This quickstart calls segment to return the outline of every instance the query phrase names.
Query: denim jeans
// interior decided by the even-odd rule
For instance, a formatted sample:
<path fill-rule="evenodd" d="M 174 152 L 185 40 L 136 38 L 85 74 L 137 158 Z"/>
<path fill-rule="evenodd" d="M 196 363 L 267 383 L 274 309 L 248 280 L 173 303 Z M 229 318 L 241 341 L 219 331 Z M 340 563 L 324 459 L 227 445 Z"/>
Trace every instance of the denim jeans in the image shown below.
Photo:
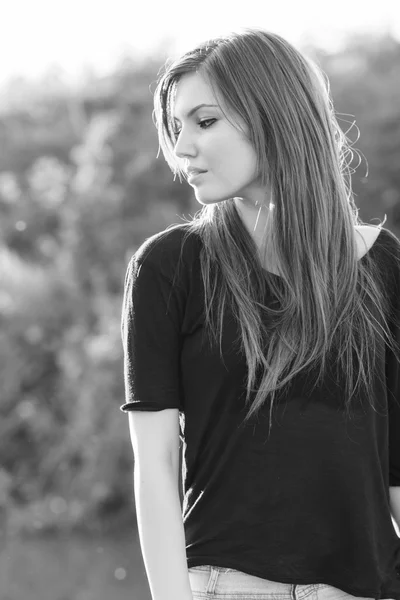
<path fill-rule="evenodd" d="M 375 600 L 371 598 L 363 598 L 350 595 L 337 588 L 324 584 L 307 584 L 303 585 L 277 582 L 250 575 L 234 569 L 205 565 L 188 568 L 189 578 L 194 600 L 306 600 Z"/>

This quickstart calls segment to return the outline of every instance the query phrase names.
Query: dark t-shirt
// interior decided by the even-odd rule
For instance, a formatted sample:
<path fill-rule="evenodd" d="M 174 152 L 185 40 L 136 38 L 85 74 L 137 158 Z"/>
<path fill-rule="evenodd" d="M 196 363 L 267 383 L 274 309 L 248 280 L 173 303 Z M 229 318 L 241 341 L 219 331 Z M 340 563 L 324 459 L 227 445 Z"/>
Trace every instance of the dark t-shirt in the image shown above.
<path fill-rule="evenodd" d="M 392 520 L 389 502 L 389 486 L 400 486 L 400 365 L 387 347 L 379 364 L 373 390 L 380 409 L 374 411 L 367 402 L 354 406 L 352 419 L 348 419 L 338 407 L 344 396 L 344 388 L 334 384 L 329 372 L 323 383 L 310 395 L 307 391 L 307 376 L 297 376 L 290 384 L 290 392 L 281 403 L 276 395 L 271 434 L 268 439 L 269 407 L 267 402 L 259 414 L 244 426 L 247 371 L 245 355 L 238 352 L 237 339 L 241 331 L 229 312 L 224 322 L 221 360 L 219 345 L 210 346 L 204 334 L 204 291 L 200 268 L 201 238 L 192 233 L 184 245 L 179 276 L 174 280 L 187 224 L 155 235 L 146 240 L 132 257 L 126 274 L 122 321 L 126 401 L 121 410 L 159 411 L 168 408 L 178 408 L 182 443 L 183 516 L 188 566 L 211 565 L 234 569 L 269 580 L 295 584 L 325 583 L 355 596 L 400 600 L 400 541 Z M 391 315 L 400 317 L 400 267 L 394 256 L 400 257 L 400 241 L 388 230 L 383 227 L 369 253 L 387 277 L 386 293 L 390 296 Z M 393 323 L 390 328 L 400 344 L 400 331 Z M 271 292 L 267 291 L 264 303 L 273 302 Z"/>

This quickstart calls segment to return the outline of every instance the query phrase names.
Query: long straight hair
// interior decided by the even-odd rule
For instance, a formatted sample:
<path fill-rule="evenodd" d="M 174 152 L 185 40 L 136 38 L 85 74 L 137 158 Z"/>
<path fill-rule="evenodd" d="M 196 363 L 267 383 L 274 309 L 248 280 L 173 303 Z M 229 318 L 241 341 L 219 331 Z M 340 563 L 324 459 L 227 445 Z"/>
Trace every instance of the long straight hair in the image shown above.
<path fill-rule="evenodd" d="M 281 37 L 261 29 L 246 28 L 241 32 L 235 32 L 203 43 L 166 66 L 155 89 L 153 118 L 163 154 L 174 175 L 185 176 L 182 163 L 174 153 L 176 140 L 171 112 L 176 85 L 185 74 L 198 73 L 208 81 L 226 118 L 237 128 L 233 115 L 237 115 L 247 124 L 250 140 L 256 152 L 261 183 L 271 190 L 273 202 L 271 222 L 265 232 L 280 267 L 279 279 L 264 270 L 254 241 L 241 220 L 232 198 L 205 206 L 188 223 L 185 237 L 196 232 L 203 241 L 200 260 L 205 296 L 205 325 L 210 340 L 221 343 L 224 315 L 229 305 L 240 328 L 240 346 L 246 357 L 248 369 L 246 404 L 249 408 L 245 422 L 269 399 L 270 405 L 270 431 L 275 395 L 296 376 L 319 366 L 319 373 L 312 390 L 316 388 L 326 373 L 328 357 L 334 357 L 337 368 L 337 386 L 342 375 L 346 385 L 344 404 L 348 416 L 352 400 L 360 392 L 375 410 L 373 380 L 380 340 L 397 352 L 387 319 L 390 309 L 389 299 L 380 268 L 367 253 L 362 261 L 358 260 L 355 242 L 355 226 L 361 224 L 351 188 L 351 169 L 347 159 L 352 152 L 348 139 L 338 125 L 331 99 L 328 79 L 320 68 Z M 275 307 L 264 305 L 267 284 L 276 299 Z"/>

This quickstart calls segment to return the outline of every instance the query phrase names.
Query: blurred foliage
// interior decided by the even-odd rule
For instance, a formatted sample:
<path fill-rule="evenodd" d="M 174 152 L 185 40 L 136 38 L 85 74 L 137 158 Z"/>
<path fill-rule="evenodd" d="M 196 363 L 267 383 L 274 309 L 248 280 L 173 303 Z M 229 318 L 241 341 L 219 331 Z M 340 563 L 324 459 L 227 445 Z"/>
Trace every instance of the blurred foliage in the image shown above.
<path fill-rule="evenodd" d="M 158 142 L 152 118 L 153 94 L 162 61 L 137 62 L 127 60 L 109 77 L 88 79 L 78 90 L 59 85 L 43 87 L 42 94 L 22 82 L 3 94 L 0 118 L 0 417 L 0 532 L 10 533 L 70 530 L 105 532 L 136 525 L 133 508 L 133 457 L 129 439 L 128 420 L 118 409 L 124 401 L 120 320 L 124 277 L 128 260 L 144 239 L 200 209 L 189 186 L 175 181 L 161 154 L 157 160 Z M 390 37 L 379 38 L 357 37 L 341 52 L 330 55 L 314 48 L 308 49 L 329 76 L 335 108 L 343 128 L 366 159 L 359 165 L 353 177 L 353 188 L 363 221 L 387 219 L 385 226 L 400 234 L 400 43 Z M 357 142 L 356 120 L 361 134 Z"/>

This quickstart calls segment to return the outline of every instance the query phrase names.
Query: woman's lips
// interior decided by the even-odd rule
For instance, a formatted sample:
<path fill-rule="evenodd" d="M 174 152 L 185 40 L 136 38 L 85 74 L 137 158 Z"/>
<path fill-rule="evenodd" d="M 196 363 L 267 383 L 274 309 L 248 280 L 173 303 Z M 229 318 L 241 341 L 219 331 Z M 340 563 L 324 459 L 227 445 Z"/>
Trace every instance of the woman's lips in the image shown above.
<path fill-rule="evenodd" d="M 188 178 L 188 182 L 191 183 L 199 178 L 203 176 L 208 172 L 206 171 L 202 172 L 191 172 Z"/>

